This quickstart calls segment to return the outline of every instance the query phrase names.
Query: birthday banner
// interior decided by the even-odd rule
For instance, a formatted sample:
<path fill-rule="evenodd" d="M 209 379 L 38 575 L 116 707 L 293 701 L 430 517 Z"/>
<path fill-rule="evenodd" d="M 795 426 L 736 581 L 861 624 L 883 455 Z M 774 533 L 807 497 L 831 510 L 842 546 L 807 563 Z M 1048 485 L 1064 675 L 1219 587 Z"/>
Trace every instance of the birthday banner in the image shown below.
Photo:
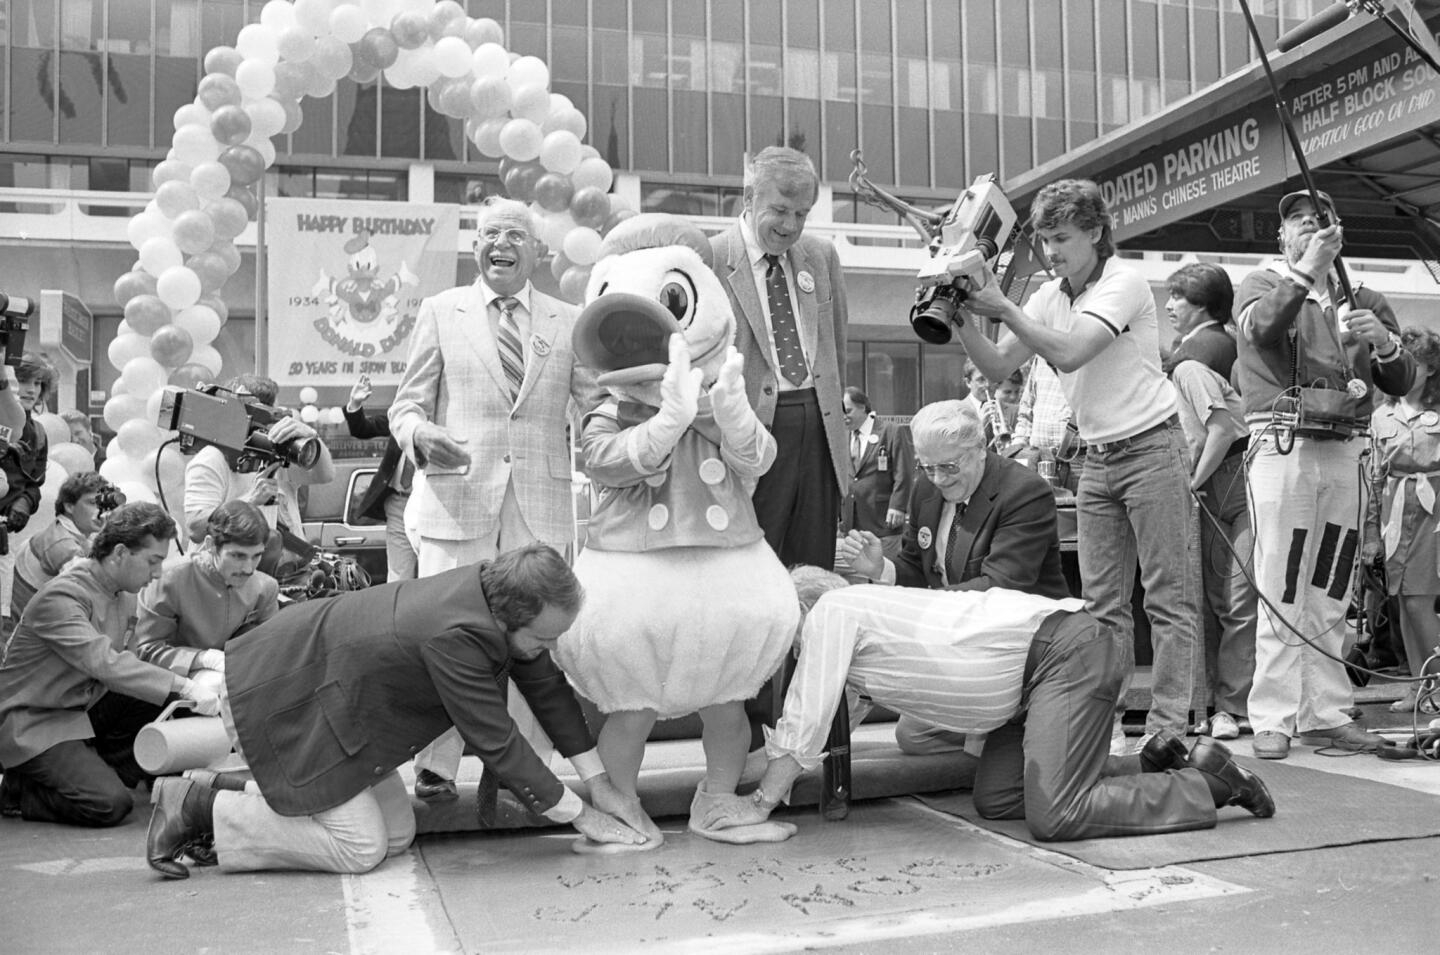
<path fill-rule="evenodd" d="M 404 371 L 409 344 L 421 300 L 453 286 L 457 278 L 455 239 L 459 223 L 459 207 L 451 205 L 276 198 L 266 201 L 269 375 L 283 386 L 351 385 L 360 374 L 368 374 L 375 385 L 397 384 Z"/>

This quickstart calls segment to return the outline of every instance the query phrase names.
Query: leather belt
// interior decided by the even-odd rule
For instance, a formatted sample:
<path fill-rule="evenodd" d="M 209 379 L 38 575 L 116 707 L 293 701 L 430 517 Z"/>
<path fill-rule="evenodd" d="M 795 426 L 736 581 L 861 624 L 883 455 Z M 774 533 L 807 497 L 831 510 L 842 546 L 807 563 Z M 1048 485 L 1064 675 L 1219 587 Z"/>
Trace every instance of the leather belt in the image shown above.
<path fill-rule="evenodd" d="M 1248 435 L 1234 441 L 1225 454 L 1224 459 L 1227 460 L 1236 456 L 1244 454 L 1248 449 L 1248 442 L 1249 440 Z"/>
<path fill-rule="evenodd" d="M 1086 444 L 1090 453 L 1103 454 L 1125 450 L 1139 440 L 1178 424 L 1179 418 L 1177 413 L 1157 424 L 1132 435 L 1111 442 Z"/>

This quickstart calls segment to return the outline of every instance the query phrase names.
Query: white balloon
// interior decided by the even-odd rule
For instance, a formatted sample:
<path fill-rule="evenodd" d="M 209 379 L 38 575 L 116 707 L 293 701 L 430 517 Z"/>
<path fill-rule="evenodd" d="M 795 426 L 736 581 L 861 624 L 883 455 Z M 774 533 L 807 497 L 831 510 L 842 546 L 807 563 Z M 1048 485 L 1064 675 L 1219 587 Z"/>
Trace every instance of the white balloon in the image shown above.
<path fill-rule="evenodd" d="M 504 47 L 496 43 L 485 43 L 478 46 L 472 55 L 472 63 L 474 72 L 477 77 L 489 76 L 498 77 L 505 77 L 508 71 L 510 63 L 507 52 Z"/>
<path fill-rule="evenodd" d="M 600 236 L 595 230 L 579 226 L 566 235 L 561 246 L 564 255 L 577 265 L 590 265 L 596 261 L 602 240 Z"/>
<path fill-rule="evenodd" d="M 107 353 L 110 362 L 116 369 L 123 369 L 131 359 L 149 356 L 150 352 L 149 337 L 132 332 L 128 334 L 119 335 L 108 344 Z M 116 397 L 130 397 L 123 389 Z M 111 424 L 112 430 L 119 425 Z"/>
<path fill-rule="evenodd" d="M 313 57 L 317 49 L 314 35 L 307 29 L 296 24 L 281 30 L 277 37 L 277 50 L 282 60 L 298 63 L 306 61 Z"/>
<path fill-rule="evenodd" d="M 168 235 L 153 237 L 144 242 L 139 251 L 140 262 L 146 271 L 158 278 L 171 268 L 183 265 L 183 255 L 173 240 Z"/>
<path fill-rule="evenodd" d="M 222 355 L 210 344 L 203 345 L 196 343 L 189 360 L 190 364 L 199 364 L 207 369 L 212 376 L 219 376 L 223 363 Z"/>
<path fill-rule="evenodd" d="M 129 360 L 121 373 L 121 379 L 125 384 L 127 395 L 134 396 L 142 395 L 147 397 L 156 390 L 164 386 L 168 378 L 165 368 L 152 358 L 143 356 Z"/>
<path fill-rule="evenodd" d="M 534 56 L 522 56 L 510 64 L 507 76 L 507 80 L 513 88 L 534 84 L 547 88 L 550 80 L 550 72 L 543 60 Z"/>
<path fill-rule="evenodd" d="M 174 324 L 189 333 L 196 346 L 210 344 L 218 335 L 222 325 L 219 315 L 209 306 L 196 304 L 179 311 L 173 318 Z"/>
<path fill-rule="evenodd" d="M 249 98 L 256 99 L 267 96 L 274 89 L 275 81 L 274 64 L 255 58 L 248 58 L 237 67 L 235 79 L 242 92 Z"/>
<path fill-rule="evenodd" d="M 251 119 L 252 127 L 252 136 L 272 137 L 280 133 L 284 126 L 286 119 L 285 108 L 276 100 L 267 96 L 245 104 L 244 108 Z"/>
<path fill-rule="evenodd" d="M 153 212 L 147 211 L 134 216 L 127 225 L 127 237 L 131 245 L 138 251 L 143 247 L 146 241 L 159 237 L 168 237 L 171 231 L 172 223 L 157 211 Z"/>
<path fill-rule="evenodd" d="M 314 404 L 308 404 L 303 406 L 300 410 L 299 416 L 302 421 L 308 424 L 315 424 L 319 419 L 319 410 Z"/>
<path fill-rule="evenodd" d="M 364 12 L 354 3 L 346 3 L 336 6 L 329 16 L 330 31 L 334 36 L 348 44 L 358 42 L 368 28 L 368 21 Z"/>
<path fill-rule="evenodd" d="M 361 0 L 361 7 L 371 24 L 380 25 L 388 25 L 402 9 L 402 5 L 394 0 Z"/>
<path fill-rule="evenodd" d="M 208 130 L 210 125 L 212 114 L 210 110 L 198 102 L 192 102 L 177 109 L 173 117 L 173 124 L 175 131 L 190 125 L 200 126 Z"/>
<path fill-rule="evenodd" d="M 218 158 L 221 148 L 208 126 L 200 126 L 191 124 L 176 130 L 172 140 L 172 146 L 177 158 L 193 167 Z"/>
<path fill-rule="evenodd" d="M 560 250 L 566 236 L 578 226 L 569 211 L 562 211 L 557 213 L 548 213 L 542 217 L 540 237 L 551 250 Z"/>
<path fill-rule="evenodd" d="M 583 188 L 592 187 L 598 188 L 607 193 L 613 183 L 613 171 L 605 160 L 598 157 L 583 158 L 571 175 L 572 183 L 577 191 Z"/>
<path fill-rule="evenodd" d="M 292 5 L 286 0 L 270 0 L 263 7 L 260 17 L 260 22 L 268 26 L 277 34 L 295 25 L 296 19 Z"/>
<path fill-rule="evenodd" d="M 472 141 L 483 154 L 492 158 L 499 158 L 505 155 L 500 140 L 500 134 L 509 120 L 502 117 L 485 121 L 478 126 Z"/>
<path fill-rule="evenodd" d="M 464 76 L 472 71 L 472 56 L 469 46 L 460 37 L 446 36 L 436 42 L 433 51 L 436 67 L 443 76 L 454 78 Z"/>
<path fill-rule="evenodd" d="M 279 60 L 276 31 L 264 24 L 252 23 L 244 27 L 239 31 L 235 45 L 236 50 L 247 60 L 258 60 L 273 67 Z"/>
<path fill-rule="evenodd" d="M 338 406 L 322 409 L 321 416 L 321 421 L 326 424 L 333 425 L 338 425 L 344 423 L 345 419 L 344 414 L 344 410 Z"/>
<path fill-rule="evenodd" d="M 322 37 L 331 34 L 330 18 L 334 5 L 332 0 L 296 0 L 293 6 L 294 17 L 297 25 L 305 28 L 313 35 Z"/>
<path fill-rule="evenodd" d="M 157 279 L 157 295 L 169 308 L 177 310 L 188 308 L 197 302 L 201 293 L 201 281 L 194 271 L 183 265 L 177 265 L 165 270 Z"/>
<path fill-rule="evenodd" d="M 119 487 L 126 494 L 127 502 L 137 500 L 127 488 L 132 486 L 148 494 L 149 490 L 143 482 L 140 460 L 128 456 L 120 449 L 118 436 L 108 444 L 106 459 L 99 469 L 100 475 Z"/>
<path fill-rule="evenodd" d="M 565 175 L 573 171 L 580 161 L 580 143 L 573 133 L 566 130 L 558 130 L 545 136 L 538 157 L 547 170 Z"/>
<path fill-rule="evenodd" d="M 550 109 L 551 113 L 560 112 L 566 109 L 574 108 L 574 103 L 566 94 L 552 92 L 550 95 Z"/>
<path fill-rule="evenodd" d="M 299 398 L 302 404 L 309 405 L 315 405 L 318 401 L 318 390 L 310 386 L 305 386 L 300 389 L 299 394 Z"/>
<path fill-rule="evenodd" d="M 138 479 L 125 481 L 113 481 L 126 496 L 127 502 L 157 503 L 155 495 L 150 486 L 145 483 L 142 467 L 137 464 L 135 473 Z"/>
<path fill-rule="evenodd" d="M 118 429 L 116 437 L 120 447 L 127 457 L 138 460 L 143 459 L 146 454 L 158 448 L 163 439 L 160 430 L 151 422 L 156 419 L 149 417 L 149 404 L 147 401 L 147 418 L 134 418 L 126 422 Z M 163 395 L 163 391 L 157 390 L 155 396 Z M 156 413 L 158 417 L 158 402 L 155 402 Z"/>

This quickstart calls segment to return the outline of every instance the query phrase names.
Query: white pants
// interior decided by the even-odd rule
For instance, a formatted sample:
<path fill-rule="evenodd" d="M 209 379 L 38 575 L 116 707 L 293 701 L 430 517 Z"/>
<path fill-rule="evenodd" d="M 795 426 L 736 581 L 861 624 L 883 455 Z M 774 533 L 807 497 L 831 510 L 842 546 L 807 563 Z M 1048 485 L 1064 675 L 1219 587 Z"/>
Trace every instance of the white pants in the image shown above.
<path fill-rule="evenodd" d="M 418 559 L 418 577 L 423 578 L 496 557 L 502 551 L 518 547 L 535 540 L 519 509 L 513 486 L 506 491 L 495 533 L 492 537 L 457 540 L 436 539 L 413 533 Z M 449 780 L 456 779 L 465 743 L 453 726 L 416 755 L 415 764 L 417 770 L 425 769 Z M 511 686 L 507 699 L 507 708 L 517 727 L 543 762 L 550 763 L 555 746 L 539 725 L 523 696 Z"/>
<path fill-rule="evenodd" d="M 1248 474 L 1254 532 L 1254 565 L 1257 589 L 1272 606 L 1260 605 L 1256 630 L 1254 681 L 1248 697 L 1249 717 L 1255 732 L 1274 731 L 1289 735 L 1332 728 L 1351 721 L 1344 710 L 1353 705 L 1353 690 L 1343 664 L 1324 656 L 1299 637 L 1292 628 L 1335 657 L 1343 656 L 1346 610 L 1349 603 L 1352 565 L 1359 542 L 1358 517 L 1365 512 L 1365 487 L 1359 472 L 1364 440 L 1317 440 L 1297 437 L 1289 455 L 1280 455 L 1271 436 L 1259 440 Z"/>
<path fill-rule="evenodd" d="M 219 867 L 230 872 L 274 869 L 352 873 L 368 872 L 390 856 L 406 851 L 415 837 L 415 820 L 409 794 L 398 772 L 390 771 L 373 786 L 331 810 L 312 815 L 293 817 L 276 814 L 262 795 L 251 792 L 218 791 L 214 806 L 215 843 Z"/>
<path fill-rule="evenodd" d="M 368 872 L 389 856 L 406 851 L 413 840 L 416 826 L 410 796 L 398 772 L 391 771 L 369 788 L 339 806 L 318 814 L 296 817 L 279 815 L 272 809 L 254 782 L 248 782 L 244 792 L 221 791 L 216 794 L 213 816 L 218 864 L 223 870 L 240 871 L 275 869 L 353 873 Z M 244 759 L 228 699 L 228 688 L 222 683 L 220 716 L 237 753 Z"/>

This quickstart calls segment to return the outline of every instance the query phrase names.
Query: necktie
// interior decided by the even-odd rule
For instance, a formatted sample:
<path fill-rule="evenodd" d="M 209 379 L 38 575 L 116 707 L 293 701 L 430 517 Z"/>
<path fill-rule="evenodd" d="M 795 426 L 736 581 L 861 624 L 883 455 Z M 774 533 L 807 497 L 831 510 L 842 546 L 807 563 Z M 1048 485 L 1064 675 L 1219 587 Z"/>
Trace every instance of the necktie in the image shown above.
<path fill-rule="evenodd" d="M 517 399 L 524 379 L 525 369 L 525 361 L 518 328 L 514 313 L 519 304 L 517 299 L 507 296 L 496 299 L 496 305 L 500 313 L 496 341 L 503 372 L 508 382 L 512 406 Z"/>
<path fill-rule="evenodd" d="M 951 568 L 951 561 L 957 547 L 965 505 L 961 503 L 956 505 L 946 542 L 943 566 L 946 582 L 952 584 L 957 583 L 957 575 Z"/>
<path fill-rule="evenodd" d="M 793 385 L 800 385 L 807 376 L 807 367 L 792 305 L 784 267 L 778 256 L 766 253 L 765 258 L 768 264 L 766 274 L 766 289 L 772 327 L 772 332 L 781 374 Z"/>
<path fill-rule="evenodd" d="M 863 445 L 860 432 L 857 431 L 852 434 L 851 446 L 852 467 L 858 470 L 863 456 Z"/>

